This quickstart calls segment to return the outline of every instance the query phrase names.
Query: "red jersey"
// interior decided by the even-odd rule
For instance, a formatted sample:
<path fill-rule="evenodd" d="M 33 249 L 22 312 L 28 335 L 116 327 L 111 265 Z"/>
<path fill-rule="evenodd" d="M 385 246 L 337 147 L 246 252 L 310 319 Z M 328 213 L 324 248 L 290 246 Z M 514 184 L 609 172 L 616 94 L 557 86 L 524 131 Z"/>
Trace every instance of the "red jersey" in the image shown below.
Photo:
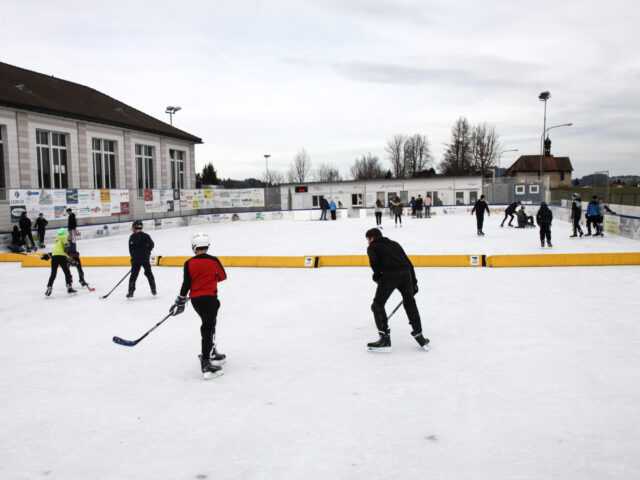
<path fill-rule="evenodd" d="M 227 278 L 226 273 L 218 258 L 205 254 L 201 254 L 193 257 L 186 261 L 184 265 L 184 276 L 183 283 L 180 290 L 180 295 L 185 296 L 190 290 L 190 298 L 205 296 L 217 296 L 217 283 L 223 281 Z"/>

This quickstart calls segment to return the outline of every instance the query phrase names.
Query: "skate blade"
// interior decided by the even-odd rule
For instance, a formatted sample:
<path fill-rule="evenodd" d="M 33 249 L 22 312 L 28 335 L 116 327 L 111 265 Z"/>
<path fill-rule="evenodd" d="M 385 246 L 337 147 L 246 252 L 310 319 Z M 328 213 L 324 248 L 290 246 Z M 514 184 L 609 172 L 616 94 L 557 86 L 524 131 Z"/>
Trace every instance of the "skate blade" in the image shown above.
<path fill-rule="evenodd" d="M 368 347 L 368 351 L 378 353 L 389 353 L 392 351 L 391 348 L 392 347 Z"/>
<path fill-rule="evenodd" d="M 429 351 L 429 343 L 426 344 L 420 347 L 422 349 L 425 351 Z"/>
<path fill-rule="evenodd" d="M 204 372 L 203 375 L 203 379 L 206 380 L 210 380 L 220 376 L 223 375 L 223 371 L 221 370 L 214 372 Z"/>
<path fill-rule="evenodd" d="M 224 360 L 210 360 L 210 363 L 215 366 L 221 366 L 225 364 L 226 363 L 226 359 L 222 359 Z"/>

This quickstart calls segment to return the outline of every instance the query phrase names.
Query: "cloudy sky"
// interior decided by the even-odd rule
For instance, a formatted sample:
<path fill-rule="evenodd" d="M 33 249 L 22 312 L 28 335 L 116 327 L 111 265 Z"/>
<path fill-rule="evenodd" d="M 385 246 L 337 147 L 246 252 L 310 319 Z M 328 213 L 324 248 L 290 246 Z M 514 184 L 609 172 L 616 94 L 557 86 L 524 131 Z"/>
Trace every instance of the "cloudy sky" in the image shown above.
<path fill-rule="evenodd" d="M 570 157 L 577 177 L 605 169 L 613 175 L 640 174 L 640 33 L 640 5 L 629 0 L 540 1 L 402 0 L 228 1 L 224 0 L 142 1 L 22 1 L 3 4 L 3 25 L 0 31 L 0 61 L 87 85 L 167 122 L 166 105 L 183 107 L 174 117 L 174 125 L 205 140 L 196 150 L 197 169 L 212 161 L 220 177 L 261 177 L 265 168 L 264 154 L 270 154 L 269 167 L 285 173 L 296 152 L 304 147 L 314 164 L 330 163 L 347 178 L 355 158 L 370 152 L 388 166 L 383 147 L 394 134 L 422 134 L 428 137 L 437 169 L 455 120 L 465 116 L 471 124 L 487 123 L 495 126 L 504 150 L 519 149 L 502 155 L 501 166 L 508 166 L 521 154 L 538 154 L 543 125 L 543 103 L 538 100 L 539 92 L 549 90 L 552 96 L 547 105 L 547 127 L 572 121 L 573 126 L 551 130 L 552 154 Z"/>

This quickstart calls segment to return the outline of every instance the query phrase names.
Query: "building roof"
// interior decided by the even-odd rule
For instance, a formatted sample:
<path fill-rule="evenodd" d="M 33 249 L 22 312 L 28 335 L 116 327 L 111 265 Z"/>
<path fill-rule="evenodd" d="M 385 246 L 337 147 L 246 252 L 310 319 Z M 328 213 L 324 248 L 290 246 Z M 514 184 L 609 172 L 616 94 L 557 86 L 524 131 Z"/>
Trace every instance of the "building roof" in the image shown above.
<path fill-rule="evenodd" d="M 522 155 L 505 171 L 504 176 L 512 176 L 518 173 L 540 173 L 540 155 Z M 543 172 L 571 172 L 573 169 L 569 157 L 555 157 L 553 155 L 543 157 Z"/>
<path fill-rule="evenodd" d="M 89 87 L 0 62 L 0 106 L 9 107 L 103 124 L 171 137 L 195 143 L 202 143 L 201 139 L 161 121 L 100 92 Z"/>

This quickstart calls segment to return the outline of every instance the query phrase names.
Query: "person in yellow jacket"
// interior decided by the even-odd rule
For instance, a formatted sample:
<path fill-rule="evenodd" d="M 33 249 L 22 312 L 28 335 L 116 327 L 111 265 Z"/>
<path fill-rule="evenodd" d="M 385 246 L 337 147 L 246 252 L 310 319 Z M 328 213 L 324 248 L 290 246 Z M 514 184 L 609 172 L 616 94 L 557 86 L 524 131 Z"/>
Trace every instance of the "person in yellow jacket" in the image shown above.
<path fill-rule="evenodd" d="M 66 228 L 60 228 L 57 232 L 57 236 L 51 256 L 51 271 L 45 295 L 50 296 L 52 291 L 52 287 L 57 274 L 58 267 L 61 267 L 64 273 L 67 287 L 67 293 L 73 294 L 78 292 L 72 288 L 72 277 L 68 265 L 68 257 L 64 247 L 68 241 L 67 230 Z"/>

